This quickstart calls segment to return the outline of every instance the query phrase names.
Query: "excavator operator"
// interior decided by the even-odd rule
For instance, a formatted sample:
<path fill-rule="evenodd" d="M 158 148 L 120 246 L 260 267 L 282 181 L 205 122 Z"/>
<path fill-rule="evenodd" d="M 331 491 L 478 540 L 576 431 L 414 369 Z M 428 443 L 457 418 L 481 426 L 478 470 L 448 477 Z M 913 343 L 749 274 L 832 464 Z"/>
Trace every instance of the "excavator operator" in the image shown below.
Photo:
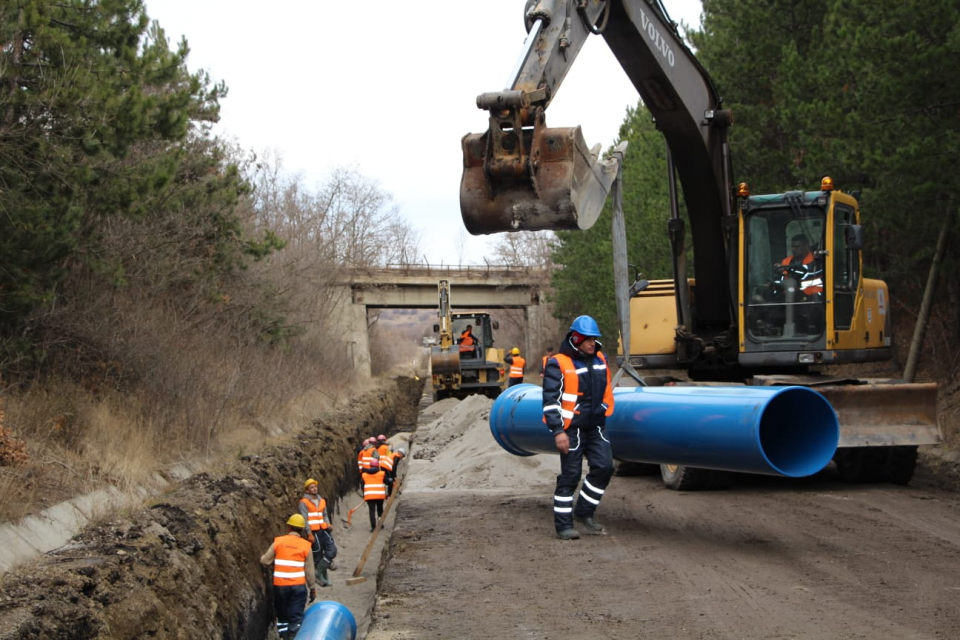
<path fill-rule="evenodd" d="M 459 351 L 462 353 L 473 353 L 476 343 L 476 341 L 472 334 L 472 325 L 468 324 L 465 329 L 461 334 L 459 342 Z"/>

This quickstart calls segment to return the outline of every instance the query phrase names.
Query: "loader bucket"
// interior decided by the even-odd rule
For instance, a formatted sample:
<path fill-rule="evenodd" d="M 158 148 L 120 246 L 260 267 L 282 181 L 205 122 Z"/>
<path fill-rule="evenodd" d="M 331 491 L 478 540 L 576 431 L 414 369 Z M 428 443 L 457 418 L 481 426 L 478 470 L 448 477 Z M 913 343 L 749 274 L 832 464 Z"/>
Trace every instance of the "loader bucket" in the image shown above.
<path fill-rule="evenodd" d="M 492 157 L 489 131 L 482 134 L 468 134 L 462 139 L 463 169 L 460 192 L 461 213 L 466 229 L 473 235 L 497 233 L 503 231 L 589 229 L 598 218 L 617 173 L 618 160 L 612 158 L 598 163 L 599 145 L 588 150 L 579 126 L 574 128 L 542 128 L 522 130 L 523 141 L 519 149 L 529 149 L 529 157 L 518 151 L 504 158 Z M 510 140 L 509 134 L 502 139 Z"/>
<path fill-rule="evenodd" d="M 460 357 L 459 350 L 455 347 L 446 350 L 436 346 L 431 349 L 431 372 L 438 375 L 449 374 L 460 374 Z"/>
<path fill-rule="evenodd" d="M 909 446 L 938 444 L 941 439 L 937 418 L 937 385 L 933 383 L 893 383 L 876 382 L 858 385 L 834 385 L 814 387 L 830 402 L 837 414 L 840 426 L 839 447 Z"/>

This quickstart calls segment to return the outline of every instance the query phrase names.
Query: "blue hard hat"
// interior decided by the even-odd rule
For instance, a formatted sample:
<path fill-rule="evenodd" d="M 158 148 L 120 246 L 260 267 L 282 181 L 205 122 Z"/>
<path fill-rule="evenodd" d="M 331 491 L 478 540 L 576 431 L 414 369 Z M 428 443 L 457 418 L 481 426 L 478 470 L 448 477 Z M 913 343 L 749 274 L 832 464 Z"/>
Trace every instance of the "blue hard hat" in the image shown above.
<path fill-rule="evenodd" d="M 600 337 L 601 333 L 595 320 L 591 316 L 583 315 L 576 318 L 571 325 L 570 330 L 588 337 Z"/>

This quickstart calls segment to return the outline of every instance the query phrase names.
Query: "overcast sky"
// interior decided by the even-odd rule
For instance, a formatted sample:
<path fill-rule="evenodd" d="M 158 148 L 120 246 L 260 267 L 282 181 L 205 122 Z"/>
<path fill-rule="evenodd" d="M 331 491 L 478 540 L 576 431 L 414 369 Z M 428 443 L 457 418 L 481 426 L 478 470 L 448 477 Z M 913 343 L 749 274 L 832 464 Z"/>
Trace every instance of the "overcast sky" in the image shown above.
<path fill-rule="evenodd" d="M 237 139 L 242 147 L 256 151 L 274 149 L 281 155 L 287 173 L 301 173 L 310 188 L 322 183 L 335 166 L 352 166 L 392 195 L 403 216 L 422 234 L 421 251 L 431 264 L 482 264 L 490 238 L 467 235 L 460 216 L 458 195 L 462 163 L 460 140 L 465 133 L 485 131 L 488 117 L 474 105 L 479 93 L 501 90 L 518 59 L 526 33 L 522 22 L 524 0 L 462 0 L 458 2 L 431 2 L 296 0 L 146 0 L 148 16 L 158 21 L 173 45 L 184 35 L 192 49 L 187 64 L 192 71 L 203 69 L 229 86 L 229 96 L 222 101 L 221 122 L 215 131 Z M 614 142 L 627 107 L 636 104 L 638 96 L 601 37 L 590 37 L 546 114 L 550 127 L 581 126 L 588 146 L 600 142 L 605 150 Z M 701 0 L 663 0 L 672 19 L 698 27 Z"/>

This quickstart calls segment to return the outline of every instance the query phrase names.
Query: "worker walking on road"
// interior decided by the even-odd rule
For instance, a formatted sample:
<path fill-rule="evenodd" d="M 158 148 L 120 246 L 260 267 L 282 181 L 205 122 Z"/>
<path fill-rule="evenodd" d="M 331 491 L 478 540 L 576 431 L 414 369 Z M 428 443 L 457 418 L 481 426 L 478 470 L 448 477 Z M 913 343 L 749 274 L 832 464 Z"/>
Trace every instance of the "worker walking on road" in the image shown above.
<path fill-rule="evenodd" d="M 305 493 L 298 506 L 300 513 L 306 521 L 309 529 L 308 539 L 311 543 L 315 569 L 318 581 L 321 586 L 325 587 L 331 584 L 327 575 L 327 569 L 336 569 L 332 566 L 337 553 L 337 548 L 332 535 L 333 525 L 328 513 L 326 500 L 319 495 L 318 483 L 315 479 L 311 478 L 305 481 Z"/>
<path fill-rule="evenodd" d="M 386 499 L 386 493 L 385 472 L 379 466 L 366 469 L 362 475 L 364 485 L 363 496 L 368 506 L 371 529 L 371 533 L 375 529 L 378 519 L 383 513 L 384 500 Z"/>
<path fill-rule="evenodd" d="M 545 355 L 542 358 L 539 374 L 540 378 L 543 379 L 548 359 L 553 356 L 553 347 L 547 347 Z"/>
<path fill-rule="evenodd" d="M 311 545 L 303 536 L 306 522 L 303 516 L 298 513 L 290 516 L 287 522 L 287 533 L 276 538 L 261 558 L 261 563 L 265 566 L 273 565 L 273 584 L 274 606 L 277 622 L 277 631 L 282 640 L 295 637 L 300 628 L 308 601 L 313 602 L 316 598 L 315 572 Z"/>
<path fill-rule="evenodd" d="M 554 497 L 554 523 L 558 537 L 565 540 L 577 539 L 581 536 L 573 526 L 574 518 L 583 525 L 586 533 L 598 535 L 607 532 L 593 517 L 613 473 L 612 449 L 605 432 L 605 419 L 613 413 L 614 402 L 609 369 L 597 338 L 601 335 L 597 324 L 593 318 L 584 315 L 575 319 L 561 344 L 559 353 L 548 359 L 543 382 L 543 415 L 561 457 L 561 472 L 557 479 Z M 580 482 L 584 455 L 588 462 L 589 468 L 574 506 L 574 495 Z"/>
<path fill-rule="evenodd" d="M 509 379 L 508 387 L 522 383 L 523 381 L 525 366 L 525 359 L 521 357 L 519 348 L 514 347 L 504 359 L 506 363 L 510 365 L 508 377 Z"/>

